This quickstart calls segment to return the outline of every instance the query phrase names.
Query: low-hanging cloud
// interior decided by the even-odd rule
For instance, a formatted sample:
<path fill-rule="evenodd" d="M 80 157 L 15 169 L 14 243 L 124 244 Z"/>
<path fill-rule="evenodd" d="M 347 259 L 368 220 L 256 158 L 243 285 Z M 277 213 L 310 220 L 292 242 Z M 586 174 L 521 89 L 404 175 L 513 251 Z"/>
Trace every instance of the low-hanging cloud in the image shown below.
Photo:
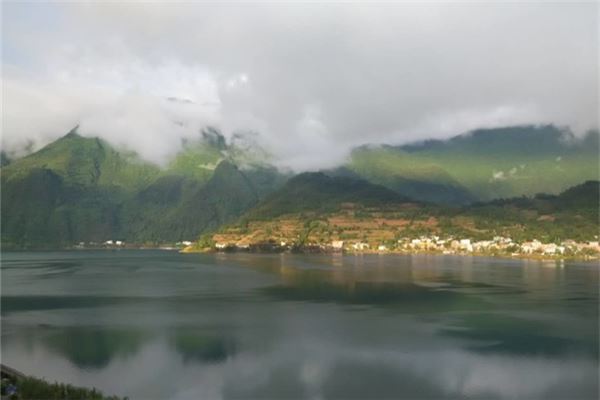
<path fill-rule="evenodd" d="M 125 4 L 92 2 L 52 4 L 3 4 L 3 149 L 19 150 L 31 141 L 38 147 L 62 135 L 78 123 L 83 135 L 103 137 L 113 143 L 138 151 L 144 158 L 162 164 L 178 151 L 182 138 L 196 137 L 201 126 L 218 126 L 228 137 L 238 130 L 258 132 L 262 145 L 275 154 L 280 164 L 299 169 L 325 168 L 341 162 L 352 147 L 365 143 L 399 143 L 435 137 L 442 138 L 477 128 L 522 124 L 554 123 L 581 132 L 598 126 L 598 4 L 434 3 L 358 4 L 215 4 L 185 3 Z"/>

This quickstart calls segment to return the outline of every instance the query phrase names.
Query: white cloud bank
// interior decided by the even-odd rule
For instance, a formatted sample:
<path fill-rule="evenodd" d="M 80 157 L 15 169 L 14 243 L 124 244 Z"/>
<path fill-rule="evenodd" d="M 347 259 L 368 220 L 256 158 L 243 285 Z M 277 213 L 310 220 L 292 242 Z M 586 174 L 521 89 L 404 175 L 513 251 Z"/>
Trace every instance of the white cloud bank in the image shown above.
<path fill-rule="evenodd" d="M 60 136 L 79 123 L 82 135 L 99 135 L 114 143 L 134 149 L 147 159 L 162 163 L 178 150 L 181 138 L 195 136 L 199 128 L 208 124 L 218 126 L 228 137 L 236 130 L 259 131 L 262 143 L 279 157 L 281 163 L 298 169 L 326 167 L 341 162 L 351 147 L 368 142 L 400 143 L 434 137 L 446 137 L 477 128 L 529 123 L 551 123 L 566 125 L 579 132 L 598 126 L 598 4 L 489 3 L 484 5 L 474 3 L 316 4 L 270 4 L 134 3 L 3 3 L 3 77 L 2 147 L 15 150 L 32 140 L 38 146 Z"/>

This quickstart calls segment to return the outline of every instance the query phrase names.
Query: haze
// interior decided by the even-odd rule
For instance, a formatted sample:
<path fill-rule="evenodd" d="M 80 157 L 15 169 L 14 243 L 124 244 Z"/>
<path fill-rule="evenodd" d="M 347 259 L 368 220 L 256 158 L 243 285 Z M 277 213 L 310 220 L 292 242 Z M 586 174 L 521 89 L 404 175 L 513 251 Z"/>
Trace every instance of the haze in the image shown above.
<path fill-rule="evenodd" d="M 182 138 L 195 137 L 206 124 L 218 127 L 227 137 L 238 131 L 256 131 L 262 145 L 274 154 L 279 165 L 301 170 L 333 166 L 343 161 L 352 147 L 365 143 L 401 143 L 435 137 L 444 138 L 482 127 L 550 123 L 570 127 L 576 134 L 598 126 L 598 3 L 476 3 L 288 4 L 112 3 L 2 3 L 3 150 L 22 154 L 29 143 L 34 150 L 62 135 L 78 124 L 84 136 L 99 136 L 116 145 L 135 150 L 146 159 L 163 165 L 179 150 Z"/>

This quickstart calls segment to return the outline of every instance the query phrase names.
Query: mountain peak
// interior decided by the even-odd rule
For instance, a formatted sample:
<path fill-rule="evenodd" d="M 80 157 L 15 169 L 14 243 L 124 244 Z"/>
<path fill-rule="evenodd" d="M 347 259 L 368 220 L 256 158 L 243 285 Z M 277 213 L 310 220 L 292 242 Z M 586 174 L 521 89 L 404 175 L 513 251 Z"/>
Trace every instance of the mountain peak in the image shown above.
<path fill-rule="evenodd" d="M 82 136 L 78 133 L 79 125 L 79 124 L 73 128 L 65 135 L 62 137 L 67 139 L 70 138 L 81 138 Z"/>

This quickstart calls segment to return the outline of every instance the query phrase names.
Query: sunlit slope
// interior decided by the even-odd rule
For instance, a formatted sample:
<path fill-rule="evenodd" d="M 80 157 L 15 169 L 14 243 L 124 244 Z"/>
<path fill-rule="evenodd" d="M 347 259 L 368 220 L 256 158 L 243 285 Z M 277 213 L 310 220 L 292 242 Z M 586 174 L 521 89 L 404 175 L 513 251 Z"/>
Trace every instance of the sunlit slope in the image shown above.
<path fill-rule="evenodd" d="M 141 161 L 135 155 L 117 152 L 104 141 L 93 138 L 84 138 L 72 132 L 36 152 L 17 160 L 2 168 L 2 245 L 12 247 L 51 246 L 74 240 L 98 240 L 111 237 L 120 230 L 120 206 L 137 190 L 152 182 L 160 173 L 158 167 Z"/>
<path fill-rule="evenodd" d="M 528 126 L 498 129 L 481 130 L 445 141 L 429 141 L 412 145 L 398 146 L 362 147 L 355 150 L 347 167 L 362 177 L 418 199 L 440 203 L 461 203 L 461 195 L 465 203 L 474 198 L 480 200 L 527 195 L 543 192 L 548 193 L 558 193 L 567 188 L 587 180 L 597 180 L 599 176 L 598 167 L 598 131 L 589 132 L 584 138 L 576 138 L 570 133 L 551 126 L 536 127 Z M 418 187 L 424 184 L 431 186 Z"/>
<path fill-rule="evenodd" d="M 229 142 L 225 138 L 220 132 L 212 128 L 205 128 L 196 139 L 187 139 L 182 144 L 182 149 L 168 165 L 166 172 L 170 174 L 188 176 L 206 182 L 211 177 L 217 166 L 221 161 L 226 160 L 245 170 L 252 171 L 258 169 L 274 169 L 270 164 L 271 157 L 258 143 L 252 133 L 235 133 Z"/>
<path fill-rule="evenodd" d="M 86 138 L 78 135 L 74 130 L 36 152 L 25 157 L 15 160 L 8 165 L 2 168 L 2 179 L 8 182 L 26 178 L 33 170 L 47 170 L 60 177 L 63 183 L 73 185 L 86 185 L 117 186 L 129 190 L 142 187 L 150 182 L 158 176 L 160 171 L 157 166 L 142 161 L 134 153 L 118 152 L 106 142 L 97 138 Z"/>
<path fill-rule="evenodd" d="M 458 181 L 438 164 L 432 161 L 411 154 L 403 150 L 386 146 L 384 147 L 361 147 L 352 152 L 351 161 L 347 168 L 356 174 L 356 176 L 384 186 L 404 195 L 420 200 L 433 203 L 457 205 L 469 203 L 476 200 L 476 196 L 471 193 Z"/>
<path fill-rule="evenodd" d="M 214 130 L 209 128 L 201 132 L 200 136 L 194 140 L 186 140 L 182 145 L 182 149 L 169 164 L 167 169 L 168 174 L 179 175 L 196 178 L 197 180 L 205 182 L 211 177 L 219 162 L 225 159 L 227 147 L 224 137 Z"/>

